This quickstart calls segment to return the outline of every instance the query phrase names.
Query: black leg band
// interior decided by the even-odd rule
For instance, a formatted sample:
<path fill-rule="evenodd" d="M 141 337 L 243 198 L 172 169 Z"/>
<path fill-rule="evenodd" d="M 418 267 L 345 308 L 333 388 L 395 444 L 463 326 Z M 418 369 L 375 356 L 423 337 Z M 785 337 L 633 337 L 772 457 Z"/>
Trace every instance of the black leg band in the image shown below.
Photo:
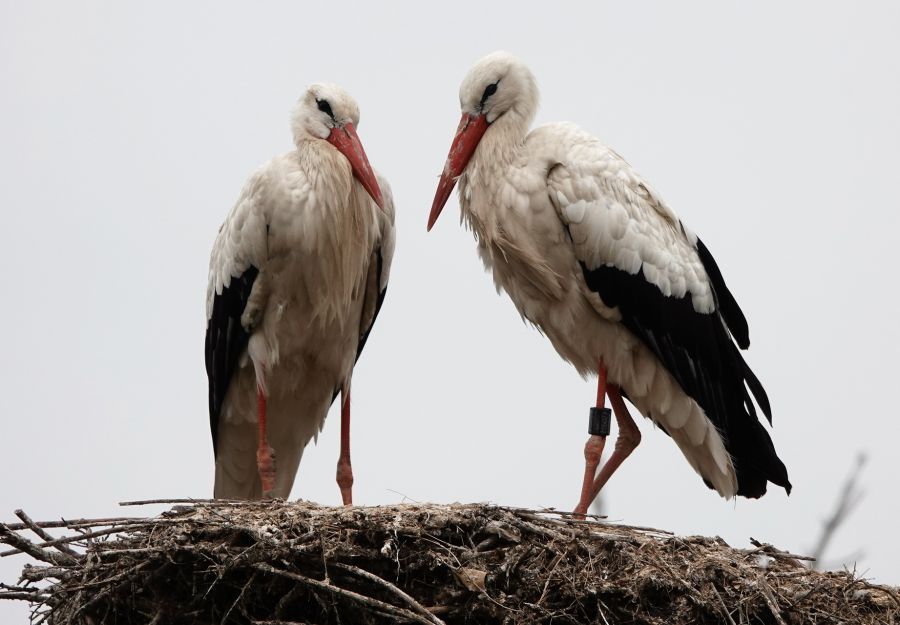
<path fill-rule="evenodd" d="M 611 410 L 608 408 L 591 407 L 590 412 L 588 433 L 591 435 L 607 436 L 610 434 L 611 420 Z"/>

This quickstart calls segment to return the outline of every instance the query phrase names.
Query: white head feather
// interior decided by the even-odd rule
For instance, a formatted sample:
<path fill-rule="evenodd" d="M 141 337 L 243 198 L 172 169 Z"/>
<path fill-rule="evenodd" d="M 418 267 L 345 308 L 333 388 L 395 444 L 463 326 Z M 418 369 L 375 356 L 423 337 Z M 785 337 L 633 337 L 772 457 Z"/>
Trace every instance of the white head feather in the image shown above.
<path fill-rule="evenodd" d="M 326 139 L 334 127 L 343 125 L 349 122 L 356 126 L 359 122 L 359 108 L 356 102 L 347 92 L 337 85 L 326 83 L 318 83 L 310 86 L 305 93 L 298 101 L 291 114 L 291 125 L 295 144 L 309 138 Z"/>
<path fill-rule="evenodd" d="M 512 113 L 526 126 L 530 125 L 538 107 L 539 93 L 534 76 L 525 64 L 508 52 L 498 51 L 490 54 L 478 61 L 464 78 L 460 88 L 460 104 L 462 112 L 477 115 L 482 113 L 486 115 L 488 123 L 492 123 L 505 114 Z M 496 85 L 496 91 L 487 97 L 488 89 L 492 85 Z"/>

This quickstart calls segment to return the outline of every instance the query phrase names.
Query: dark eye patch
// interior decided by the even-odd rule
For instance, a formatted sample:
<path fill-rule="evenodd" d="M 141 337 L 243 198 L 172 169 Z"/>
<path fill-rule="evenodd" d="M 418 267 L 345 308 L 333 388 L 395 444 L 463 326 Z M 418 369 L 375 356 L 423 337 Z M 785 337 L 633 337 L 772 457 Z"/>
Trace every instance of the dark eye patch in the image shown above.
<path fill-rule="evenodd" d="M 498 86 L 500 80 L 487 86 L 485 90 L 481 99 L 481 105 L 483 105 L 489 97 L 496 93 Z"/>
<path fill-rule="evenodd" d="M 324 100 L 317 100 L 317 105 L 319 110 L 326 113 L 333 119 L 334 117 L 332 110 L 328 101 L 323 99 Z"/>

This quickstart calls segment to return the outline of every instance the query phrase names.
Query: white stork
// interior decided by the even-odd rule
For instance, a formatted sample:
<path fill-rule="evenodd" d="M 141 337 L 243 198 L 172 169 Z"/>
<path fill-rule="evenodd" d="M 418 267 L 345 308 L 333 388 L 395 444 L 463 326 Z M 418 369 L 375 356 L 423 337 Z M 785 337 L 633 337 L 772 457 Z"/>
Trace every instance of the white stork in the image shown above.
<path fill-rule="evenodd" d="M 556 123 L 528 131 L 539 101 L 535 77 L 521 61 L 500 51 L 477 62 L 459 87 L 462 117 L 439 183 L 427 225 L 430 231 L 458 180 L 462 216 L 477 238 L 478 252 L 498 288 L 507 292 L 522 316 L 544 332 L 560 355 L 583 375 L 598 374 L 597 407 L 592 409 L 585 454 L 586 466 L 577 514 L 583 514 L 605 483 L 640 441 L 640 434 L 624 403 L 625 398 L 673 439 L 704 483 L 724 497 L 762 497 L 769 481 L 791 491 L 787 473 L 755 411 L 754 399 L 771 423 L 771 410 L 765 391 L 737 349 L 749 347 L 747 323 L 706 246 L 681 222 L 659 196 L 618 154 L 573 124 Z M 609 410 L 603 406 L 608 395 L 619 429 L 614 451 L 597 475 L 597 470 L 609 425 Z"/>
<path fill-rule="evenodd" d="M 394 210 L 390 188 L 385 180 L 373 172 L 356 132 L 360 114 L 356 103 L 343 89 L 329 84 L 312 85 L 294 107 L 291 120 L 295 149 L 269 161 L 251 176 L 218 233 L 211 255 L 207 298 L 206 367 L 209 380 L 209 412 L 215 458 L 215 498 L 288 497 L 306 444 L 322 429 L 328 410 L 338 393 L 342 394 L 341 447 L 336 476 L 344 504 L 352 504 L 352 475 L 349 444 L 351 375 L 384 299 L 394 248 Z"/>

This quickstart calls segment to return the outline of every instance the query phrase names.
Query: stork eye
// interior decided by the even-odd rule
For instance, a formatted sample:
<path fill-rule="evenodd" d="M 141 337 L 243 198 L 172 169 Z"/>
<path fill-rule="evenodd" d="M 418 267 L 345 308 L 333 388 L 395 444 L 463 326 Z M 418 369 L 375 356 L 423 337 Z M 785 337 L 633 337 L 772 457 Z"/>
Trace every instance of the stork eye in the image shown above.
<path fill-rule="evenodd" d="M 485 90 L 481 99 L 481 104 L 483 105 L 489 97 L 496 93 L 498 86 L 500 80 L 487 86 Z"/>
<path fill-rule="evenodd" d="M 325 100 L 317 100 L 317 105 L 319 110 L 327 114 L 333 118 L 334 116 L 331 108 L 329 103 Z"/>

